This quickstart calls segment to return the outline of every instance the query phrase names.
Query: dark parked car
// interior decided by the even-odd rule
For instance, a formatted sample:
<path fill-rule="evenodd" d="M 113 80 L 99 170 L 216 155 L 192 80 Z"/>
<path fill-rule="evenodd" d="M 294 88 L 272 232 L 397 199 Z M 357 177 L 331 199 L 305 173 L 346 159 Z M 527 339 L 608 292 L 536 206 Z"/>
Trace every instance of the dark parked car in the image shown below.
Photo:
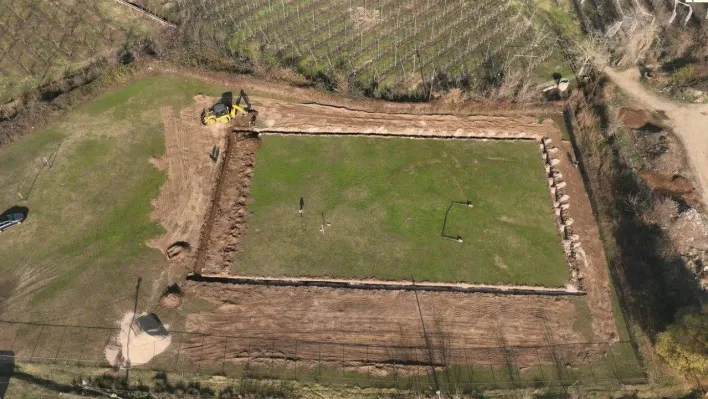
<path fill-rule="evenodd" d="M 1 232 L 11 227 L 22 223 L 25 217 L 22 213 L 14 213 L 10 214 L 0 217 L 0 232 Z"/>

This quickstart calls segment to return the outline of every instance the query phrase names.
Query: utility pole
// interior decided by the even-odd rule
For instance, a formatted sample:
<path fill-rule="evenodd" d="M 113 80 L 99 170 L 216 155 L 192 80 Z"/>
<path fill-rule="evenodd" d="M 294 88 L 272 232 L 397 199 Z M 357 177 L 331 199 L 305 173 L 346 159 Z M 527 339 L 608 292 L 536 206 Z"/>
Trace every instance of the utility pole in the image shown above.
<path fill-rule="evenodd" d="M 130 368 L 131 367 L 130 360 L 130 340 L 131 332 L 133 325 L 135 321 L 138 303 L 140 286 L 141 285 L 142 277 L 138 277 L 137 283 L 135 291 L 134 307 L 132 319 L 127 331 L 126 332 L 127 336 L 126 355 L 126 386 L 130 386 L 129 382 Z"/>
<path fill-rule="evenodd" d="M 413 291 L 415 295 L 416 302 L 418 311 L 420 318 L 424 336 L 425 342 L 429 357 L 429 361 L 432 375 L 435 385 L 437 392 L 441 391 L 435 370 L 434 359 L 434 355 L 432 349 L 432 345 L 428 336 L 423 316 L 417 291 L 415 287 L 415 280 L 411 274 L 411 280 L 413 284 Z"/>

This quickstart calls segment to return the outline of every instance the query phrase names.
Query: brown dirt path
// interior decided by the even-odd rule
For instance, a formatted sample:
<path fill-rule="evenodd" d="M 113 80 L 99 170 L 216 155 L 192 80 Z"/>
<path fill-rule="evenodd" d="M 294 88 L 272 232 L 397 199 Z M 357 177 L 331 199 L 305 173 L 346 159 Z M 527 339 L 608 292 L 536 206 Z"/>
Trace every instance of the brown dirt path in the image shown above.
<path fill-rule="evenodd" d="M 641 104 L 654 111 L 663 111 L 668 119 L 665 123 L 672 127 L 673 132 L 679 137 L 684 147 L 700 188 L 703 205 L 708 204 L 708 129 L 708 104 L 683 104 L 663 98 L 644 87 L 639 80 L 639 69 L 633 68 L 620 72 L 608 67 L 603 71 L 620 89 Z"/>
<path fill-rule="evenodd" d="M 592 324 L 593 338 L 598 342 L 618 341 L 619 337 L 612 304 L 612 289 L 610 285 L 608 265 L 602 241 L 580 170 L 572 165 L 571 159 L 576 159 L 572 143 L 561 140 L 561 135 L 558 129 L 549 130 L 549 136 L 560 150 L 557 158 L 561 162 L 556 166 L 561 172 L 566 183 L 565 191 L 569 196 L 570 213 L 574 221 L 572 227 L 574 232 L 579 235 L 582 248 L 577 260 L 579 269 L 583 277 L 583 287 L 587 295 L 588 306 L 592 315 Z"/>
<path fill-rule="evenodd" d="M 182 253 L 175 254 L 174 261 L 187 262 L 194 256 L 194 251 L 198 245 L 199 234 L 211 200 L 212 188 L 216 180 L 217 165 L 208 157 L 214 145 L 224 148 L 226 130 L 221 125 L 211 128 L 203 127 L 199 121 L 198 114 L 204 104 L 198 103 L 183 109 L 177 114 L 169 107 L 163 107 L 160 111 L 165 133 L 165 153 L 161 158 L 151 160 L 155 167 L 167 172 L 167 178 L 160 190 L 158 197 L 152 202 L 153 208 L 152 218 L 160 223 L 166 230 L 165 234 L 147 241 L 148 245 L 161 251 L 167 255 L 169 247 L 178 242 L 183 243 Z"/>
<path fill-rule="evenodd" d="M 307 132 L 394 134 L 451 137 L 527 138 L 539 138 L 544 135 L 552 121 L 545 122 L 529 116 L 508 117 L 485 115 L 448 115 L 420 113 L 385 113 L 308 103 L 296 103 L 258 97 L 254 97 L 254 101 L 258 101 L 258 108 L 261 115 L 260 121 L 257 125 L 258 130 Z"/>

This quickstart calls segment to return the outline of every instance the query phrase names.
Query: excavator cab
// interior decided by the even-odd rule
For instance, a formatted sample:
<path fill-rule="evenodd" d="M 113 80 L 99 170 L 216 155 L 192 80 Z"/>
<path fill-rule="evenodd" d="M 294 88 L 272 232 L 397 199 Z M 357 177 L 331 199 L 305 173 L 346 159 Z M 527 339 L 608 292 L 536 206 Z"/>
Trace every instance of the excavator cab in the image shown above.
<path fill-rule="evenodd" d="M 255 122 L 256 117 L 258 113 L 252 107 L 248 97 L 244 90 L 242 89 L 236 103 L 234 104 L 229 95 L 227 101 L 222 100 L 211 107 L 208 111 L 206 110 L 202 110 L 201 120 L 203 124 L 210 126 L 216 123 L 227 123 L 238 114 L 252 116 L 248 126 L 252 126 Z M 241 108 L 241 100 L 244 100 L 245 106 Z"/>
<path fill-rule="evenodd" d="M 225 115 L 230 112 L 229 111 L 229 107 L 225 104 L 221 103 L 216 103 L 212 108 L 214 115 L 218 118 Z"/>

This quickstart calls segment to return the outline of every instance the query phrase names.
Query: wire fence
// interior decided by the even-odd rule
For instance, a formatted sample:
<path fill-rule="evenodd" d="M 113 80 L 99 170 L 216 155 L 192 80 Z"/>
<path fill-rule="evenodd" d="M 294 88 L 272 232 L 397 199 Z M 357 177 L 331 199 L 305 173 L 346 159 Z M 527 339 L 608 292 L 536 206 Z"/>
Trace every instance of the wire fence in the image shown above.
<path fill-rule="evenodd" d="M 185 374 L 217 374 L 240 379 L 267 379 L 322 383 L 328 385 L 346 385 L 454 392 L 472 392 L 490 389 L 567 386 L 577 384 L 593 386 L 646 383 L 646 374 L 629 341 L 609 343 L 580 343 L 533 346 L 467 347 L 449 347 L 444 339 L 432 339 L 421 345 L 346 343 L 274 338 L 260 336 L 216 335 L 182 331 L 170 331 L 170 346 L 160 354 L 154 342 L 134 350 L 143 353 L 154 351 L 155 357 L 147 363 L 131 368 Z M 119 328 L 0 321 L 0 356 L 14 361 L 106 367 L 111 367 L 104 351 L 120 332 Z"/>

